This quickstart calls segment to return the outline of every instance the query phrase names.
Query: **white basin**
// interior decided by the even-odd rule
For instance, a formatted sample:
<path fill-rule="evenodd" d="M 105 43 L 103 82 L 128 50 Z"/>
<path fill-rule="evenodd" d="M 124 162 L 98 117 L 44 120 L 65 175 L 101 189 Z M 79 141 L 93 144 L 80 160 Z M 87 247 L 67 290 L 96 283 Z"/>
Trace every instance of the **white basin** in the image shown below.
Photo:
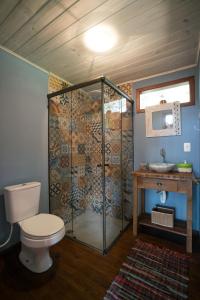
<path fill-rule="evenodd" d="M 150 163 L 149 165 L 149 169 L 157 172 L 163 173 L 168 172 L 172 170 L 173 170 L 176 165 L 171 163 Z"/>

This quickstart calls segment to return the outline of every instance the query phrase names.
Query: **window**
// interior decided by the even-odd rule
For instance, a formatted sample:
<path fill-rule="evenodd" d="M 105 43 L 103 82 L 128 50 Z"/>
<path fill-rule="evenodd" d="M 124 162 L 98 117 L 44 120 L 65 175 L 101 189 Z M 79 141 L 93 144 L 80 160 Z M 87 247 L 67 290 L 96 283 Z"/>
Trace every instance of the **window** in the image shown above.
<path fill-rule="evenodd" d="M 160 104 L 160 100 L 166 100 L 167 103 L 178 101 L 180 102 L 182 106 L 194 105 L 195 101 L 194 77 L 183 78 L 176 80 L 155 85 L 146 87 L 140 88 L 136 90 L 136 113 L 143 112 L 146 106 L 152 106 Z"/>

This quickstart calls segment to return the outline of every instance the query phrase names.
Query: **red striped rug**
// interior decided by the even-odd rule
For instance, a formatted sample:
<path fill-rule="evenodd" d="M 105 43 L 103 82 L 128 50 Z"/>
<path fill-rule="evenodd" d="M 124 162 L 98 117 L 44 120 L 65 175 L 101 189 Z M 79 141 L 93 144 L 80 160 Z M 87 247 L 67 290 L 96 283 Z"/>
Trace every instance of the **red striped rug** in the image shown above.
<path fill-rule="evenodd" d="M 126 260 L 123 264 L 118 275 L 115 278 L 105 296 L 103 300 L 126 300 L 133 299 L 146 300 L 155 299 L 157 300 L 188 299 L 189 267 L 189 257 L 183 254 L 166 248 L 162 248 L 152 244 L 137 240 L 135 245 L 132 249 Z"/>

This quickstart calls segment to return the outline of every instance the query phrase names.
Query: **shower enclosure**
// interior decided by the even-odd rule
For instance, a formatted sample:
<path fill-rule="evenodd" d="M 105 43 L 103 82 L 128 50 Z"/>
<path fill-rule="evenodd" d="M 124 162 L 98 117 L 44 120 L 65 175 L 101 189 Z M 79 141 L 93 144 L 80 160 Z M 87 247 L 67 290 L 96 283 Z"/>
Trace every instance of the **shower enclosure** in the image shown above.
<path fill-rule="evenodd" d="M 105 253 L 114 241 L 127 226 L 132 216 L 132 187 L 131 172 L 133 168 L 133 103 L 131 99 L 111 82 L 103 76 L 95 80 L 71 86 L 48 95 L 49 105 L 49 192 L 51 213 L 58 215 L 64 220 L 66 228 L 66 234 L 72 238 L 95 248 Z"/>

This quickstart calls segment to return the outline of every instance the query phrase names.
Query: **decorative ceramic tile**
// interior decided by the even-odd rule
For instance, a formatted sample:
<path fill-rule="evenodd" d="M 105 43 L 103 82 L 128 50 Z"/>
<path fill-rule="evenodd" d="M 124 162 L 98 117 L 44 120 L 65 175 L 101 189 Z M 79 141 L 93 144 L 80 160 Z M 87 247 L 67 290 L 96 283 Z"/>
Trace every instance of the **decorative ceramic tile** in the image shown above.
<path fill-rule="evenodd" d="M 64 181 L 69 180 L 70 177 L 71 179 L 71 166 L 67 167 L 69 168 L 59 168 L 59 172 L 62 179 L 62 182 L 66 182 Z"/>
<path fill-rule="evenodd" d="M 85 153 L 89 159 L 89 157 L 90 157 L 93 145 L 93 144 L 88 141 L 87 142 L 85 145 Z M 87 158 L 86 161 L 87 163 Z"/>
<path fill-rule="evenodd" d="M 91 205 L 91 208 L 98 214 L 102 214 L 103 206 L 103 202 L 101 196 L 100 198 L 94 197 L 96 198 L 92 199 L 93 201 Z"/>
<path fill-rule="evenodd" d="M 96 154 L 92 155 L 91 161 L 92 165 L 93 165 L 97 166 L 95 165 L 100 164 L 102 163 L 102 154 L 97 152 L 94 153 Z"/>
<path fill-rule="evenodd" d="M 61 181 L 62 177 L 61 179 L 60 173 L 56 170 L 51 168 L 50 171 L 50 176 L 52 184 L 53 183 L 57 183 L 55 182 Z"/>
<path fill-rule="evenodd" d="M 81 165 L 85 165 L 86 160 L 85 155 L 81 154 L 73 154 L 72 157 L 72 165 L 77 165 L 77 166 Z"/>
<path fill-rule="evenodd" d="M 78 149 L 77 149 L 79 154 L 85 154 L 85 144 L 78 144 Z"/>
<path fill-rule="evenodd" d="M 99 112 L 100 110 L 101 112 L 101 102 L 97 100 L 98 101 L 93 101 L 92 105 L 91 106 L 91 111 L 95 113 Z"/>
<path fill-rule="evenodd" d="M 98 132 L 100 135 L 102 131 L 102 125 L 100 123 L 92 121 L 91 124 L 92 131 L 93 133 Z"/>
<path fill-rule="evenodd" d="M 117 141 L 121 141 L 121 130 L 111 130 L 112 133 L 111 134 L 113 142 Z"/>
<path fill-rule="evenodd" d="M 57 169 L 59 166 L 59 159 L 57 157 L 53 158 L 55 157 L 51 157 L 49 162 L 51 170 L 52 169 Z"/>
<path fill-rule="evenodd" d="M 83 176 L 78 178 L 78 186 L 81 188 L 85 188 L 87 183 L 86 182 L 85 176 L 83 174 Z"/>
<path fill-rule="evenodd" d="M 91 162 L 91 156 L 86 155 L 88 156 L 84 157 L 86 158 L 86 164 L 90 164 Z"/>
<path fill-rule="evenodd" d="M 78 166 L 74 166 L 74 164 L 71 169 L 72 175 L 73 176 L 77 176 L 78 174 Z"/>
<path fill-rule="evenodd" d="M 105 163 L 110 164 L 111 164 L 112 160 L 111 152 L 110 154 L 105 153 Z"/>
<path fill-rule="evenodd" d="M 102 135 L 98 132 L 92 132 L 91 135 L 93 144 L 94 143 L 101 143 L 102 141 Z"/>
<path fill-rule="evenodd" d="M 116 167 L 112 168 L 112 176 L 114 177 L 115 181 L 117 181 L 121 179 L 121 167 Z"/>
<path fill-rule="evenodd" d="M 62 144 L 61 147 L 61 153 L 64 154 L 69 154 L 70 152 L 70 145 L 66 144 Z"/>
<path fill-rule="evenodd" d="M 85 176 L 85 165 L 81 166 L 79 166 L 77 167 L 78 171 L 78 176 Z"/>
<path fill-rule="evenodd" d="M 61 95 L 60 96 L 60 104 L 63 105 L 69 105 L 70 103 L 70 99 L 68 94 L 66 93 Z"/>
<path fill-rule="evenodd" d="M 86 140 L 85 139 L 86 137 L 83 131 L 79 131 L 78 142 L 80 144 L 84 144 Z"/>
<path fill-rule="evenodd" d="M 59 143 L 57 143 L 51 144 L 50 142 L 49 146 L 50 158 L 50 162 L 53 158 L 54 159 L 60 156 L 60 148 Z"/>
<path fill-rule="evenodd" d="M 111 161 L 113 163 L 111 164 L 118 165 L 121 163 L 120 156 L 118 155 L 112 155 Z"/>
<path fill-rule="evenodd" d="M 122 121 L 122 130 L 131 130 L 132 128 L 132 120 L 129 116 L 128 118 L 123 118 Z"/>
<path fill-rule="evenodd" d="M 69 193 L 71 189 L 72 185 L 71 178 L 69 178 L 63 182 L 62 183 L 62 191 L 67 192 Z"/>
<path fill-rule="evenodd" d="M 116 143 L 112 143 L 111 145 L 111 149 L 112 155 L 118 155 L 116 154 L 120 155 L 121 151 L 121 143 L 117 143 L 116 145 Z"/>
<path fill-rule="evenodd" d="M 94 152 L 90 154 L 93 155 L 91 154 L 95 155 L 95 153 L 99 153 L 98 154 L 102 152 L 102 145 L 100 143 L 97 143 L 93 144 L 91 148 L 91 152 Z"/>
<path fill-rule="evenodd" d="M 60 183 L 54 183 L 50 185 L 50 194 L 52 197 L 60 194 L 61 190 L 61 186 Z"/>
<path fill-rule="evenodd" d="M 92 181 L 93 179 L 93 184 L 92 186 L 94 194 L 98 194 L 102 192 L 102 177 L 100 176 L 93 176 Z"/>
<path fill-rule="evenodd" d="M 49 127 L 57 129 L 59 129 L 59 122 L 57 116 L 54 117 L 52 116 L 49 121 Z"/>
<path fill-rule="evenodd" d="M 65 206 L 66 207 L 67 207 L 69 200 L 69 192 L 62 192 L 60 197 L 60 201 L 61 205 Z"/>
<path fill-rule="evenodd" d="M 59 129 L 52 129 L 51 131 L 50 129 L 49 135 L 50 143 L 53 144 L 57 142 L 59 142 L 59 141 L 61 137 L 60 138 L 60 133 Z"/>
<path fill-rule="evenodd" d="M 132 92 L 133 82 L 128 82 L 130 83 L 126 83 L 119 85 L 117 86 L 130 97 L 132 98 Z"/>
<path fill-rule="evenodd" d="M 106 143 L 105 146 L 105 153 L 107 154 L 111 154 L 111 144 L 110 143 Z"/>
<path fill-rule="evenodd" d="M 69 163 L 70 159 L 68 155 L 62 155 L 60 158 L 60 168 L 65 168 L 69 167 Z"/>
<path fill-rule="evenodd" d="M 85 174 L 87 175 L 91 175 L 92 173 L 92 167 L 90 165 L 86 165 L 85 168 Z"/>

